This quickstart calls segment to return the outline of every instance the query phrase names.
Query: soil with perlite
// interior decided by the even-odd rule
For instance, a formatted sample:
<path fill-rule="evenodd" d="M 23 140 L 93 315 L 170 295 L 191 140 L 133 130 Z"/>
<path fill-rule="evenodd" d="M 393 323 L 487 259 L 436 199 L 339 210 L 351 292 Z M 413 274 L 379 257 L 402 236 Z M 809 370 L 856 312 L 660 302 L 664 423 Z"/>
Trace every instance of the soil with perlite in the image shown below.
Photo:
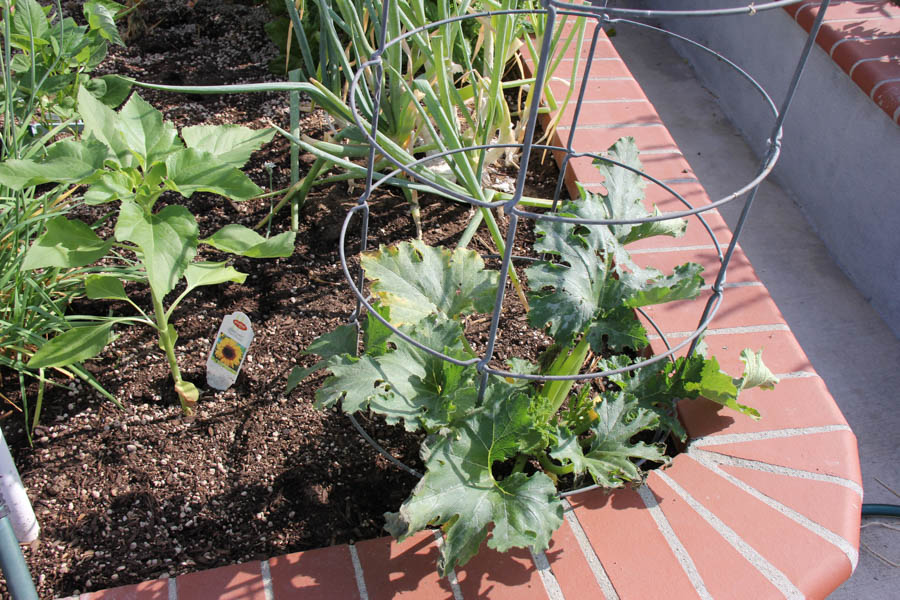
<path fill-rule="evenodd" d="M 166 361 L 151 329 L 121 328 L 118 339 L 86 367 L 125 407 L 121 410 L 80 381 L 57 380 L 66 387 L 49 388 L 31 446 L 25 436 L 18 380 L 13 372 L 0 372 L 4 402 L 0 421 L 41 526 L 40 540 L 23 549 L 41 598 L 53 598 L 383 535 L 383 512 L 396 510 L 415 484 L 414 477 L 394 467 L 367 444 L 342 413 L 314 409 L 312 400 L 325 375 L 312 376 L 290 394 L 285 393 L 286 378 L 293 365 L 313 363 L 300 353 L 315 338 L 347 320 L 356 303 L 341 273 L 337 244 L 341 223 L 361 190 L 344 184 L 315 188 L 302 212 L 296 248 L 292 257 L 272 260 L 233 259 L 234 266 L 249 275 L 245 283 L 198 288 L 174 312 L 178 360 L 184 376 L 203 390 L 197 417 L 182 419 Z M 263 4 L 167 0 L 148 4 L 127 48 L 114 48 L 100 71 L 127 75 L 147 82 L 206 85 L 281 80 L 266 67 L 276 53 L 262 29 L 270 16 Z M 137 90 L 178 127 L 202 123 L 237 123 L 254 127 L 289 124 L 286 93 L 198 96 Z M 205 386 L 205 361 L 222 318 L 236 310 L 248 314 L 256 334 L 236 384 L 222 393 Z M 253 226 L 270 212 L 269 200 L 235 203 L 207 194 L 195 194 L 189 201 L 164 196 L 161 202 L 184 202 L 197 217 L 202 238 L 231 222 Z M 369 246 L 412 238 L 416 231 L 402 194 L 385 189 L 372 198 Z M 425 196 L 421 199 L 424 239 L 431 244 L 452 243 L 470 215 L 467 206 Z M 262 188 L 279 190 L 289 183 L 289 146 L 278 137 L 254 156 L 246 171 Z M 502 339 L 496 357 L 534 356 L 547 340 L 526 326 L 524 316 L 512 306 L 500 326 L 515 333 Z M 418 467 L 419 438 L 362 415 L 360 420 L 376 440 L 405 463 Z M 549 198 L 555 183 L 555 167 L 544 162 L 529 175 L 529 193 Z M 333 126 L 328 116 L 320 111 L 302 115 L 301 131 L 319 138 Z M 80 301 L 74 312 L 131 314 L 125 303 Z M 290 226 L 286 209 L 274 218 L 271 235 Z M 148 291 L 129 287 L 129 293 L 149 311 Z M 223 260 L 228 257 L 201 248 L 200 259 Z M 80 15 L 80 2 L 63 3 L 66 14 Z M 494 249 L 477 237 L 472 247 L 487 254 Z M 470 323 L 476 347 L 484 324 Z M 351 232 L 347 254 L 353 255 L 359 236 Z M 313 160 L 301 155 L 301 175 Z M 273 163 L 271 178 L 263 164 Z M 37 388 L 27 388 L 32 401 Z"/>

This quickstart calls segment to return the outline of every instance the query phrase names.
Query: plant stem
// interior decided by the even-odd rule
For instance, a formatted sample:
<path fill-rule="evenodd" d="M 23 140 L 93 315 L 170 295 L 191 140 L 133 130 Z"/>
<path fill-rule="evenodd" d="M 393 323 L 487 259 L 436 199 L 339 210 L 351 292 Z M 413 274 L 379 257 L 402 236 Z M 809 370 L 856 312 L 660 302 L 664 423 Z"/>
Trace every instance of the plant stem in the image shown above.
<path fill-rule="evenodd" d="M 523 471 L 525 465 L 527 464 L 528 456 L 523 454 L 519 454 L 513 467 L 512 473 L 519 473 Z"/>
<path fill-rule="evenodd" d="M 540 452 L 537 456 L 542 468 L 558 476 L 566 475 L 572 473 L 574 467 L 571 463 L 564 466 L 558 465 L 553 462 L 545 452 Z"/>
<path fill-rule="evenodd" d="M 151 294 L 156 320 L 156 328 L 158 332 L 161 347 L 165 352 L 176 387 L 182 385 L 182 378 L 175 354 L 174 348 L 174 344 L 168 324 L 166 312 L 162 303 L 155 290 L 151 287 Z M 182 410 L 187 414 L 191 413 L 191 409 L 187 404 L 183 398 L 179 395 Z"/>
<path fill-rule="evenodd" d="M 578 373 L 587 356 L 591 346 L 584 335 L 576 346 L 568 354 L 560 354 L 546 374 L 551 375 L 573 375 Z M 574 380 L 552 380 L 545 383 L 542 393 L 549 401 L 552 408 L 551 414 L 555 414 L 567 397 L 575 382 Z"/>

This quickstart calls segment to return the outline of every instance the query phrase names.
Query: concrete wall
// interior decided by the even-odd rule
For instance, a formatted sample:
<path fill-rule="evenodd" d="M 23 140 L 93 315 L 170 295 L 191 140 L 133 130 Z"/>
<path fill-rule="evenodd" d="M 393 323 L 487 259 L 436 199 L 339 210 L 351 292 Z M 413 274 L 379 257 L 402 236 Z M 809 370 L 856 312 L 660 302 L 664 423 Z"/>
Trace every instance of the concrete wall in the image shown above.
<path fill-rule="evenodd" d="M 900 128 L 858 88 L 819 46 L 815 45 L 784 127 L 784 151 L 774 174 L 778 182 L 789 190 L 842 269 L 900 338 Z M 748 71 L 767 90 L 780 106 L 807 34 L 783 9 L 777 9 L 750 16 L 670 19 L 660 25 L 718 51 Z M 719 60 L 679 42 L 673 42 L 679 52 L 691 62 L 702 82 L 717 96 L 723 109 L 758 154 L 762 154 L 774 120 L 756 93 Z M 722 4 L 715 0 L 687 0 L 678 3 L 678 8 L 713 8 Z M 649 9 L 672 9 L 672 3 L 664 0 L 645 0 L 642 4 Z"/>

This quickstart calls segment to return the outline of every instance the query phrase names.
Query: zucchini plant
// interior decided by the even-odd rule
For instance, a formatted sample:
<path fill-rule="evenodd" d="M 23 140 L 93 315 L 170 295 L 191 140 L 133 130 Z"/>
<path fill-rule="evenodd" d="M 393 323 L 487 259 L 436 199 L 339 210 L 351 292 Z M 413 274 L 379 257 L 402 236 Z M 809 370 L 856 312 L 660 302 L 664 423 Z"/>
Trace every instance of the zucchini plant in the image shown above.
<path fill-rule="evenodd" d="M 409 430 L 427 433 L 420 453 L 427 471 L 397 512 L 386 514 L 386 530 L 401 539 L 428 527 L 441 526 L 445 534 L 438 566 L 442 576 L 470 560 L 484 541 L 499 552 L 520 546 L 544 551 L 564 515 L 556 484 L 567 474 L 611 488 L 640 481 L 648 465 L 666 465 L 670 460 L 663 440 L 671 435 L 684 441 L 686 434 L 672 410 L 677 399 L 703 396 L 757 420 L 758 411 L 737 401 L 742 390 L 756 386 L 771 388 L 777 380 L 754 352 L 744 350 L 745 372 L 737 379 L 722 372 L 715 358 L 696 353 L 670 362 L 661 361 L 584 384 L 566 378 L 582 372 L 615 371 L 635 364 L 650 342 L 634 308 L 697 297 L 703 284 L 700 265 L 687 262 L 668 274 L 636 264 L 624 246 L 654 235 L 680 236 L 687 225 L 681 220 L 605 226 L 538 220 L 534 251 L 544 257 L 527 268 L 530 326 L 546 331 L 554 340 L 534 364 L 520 358 L 508 361 L 505 372 L 487 374 L 466 335 L 468 317 L 493 310 L 499 277 L 473 250 L 430 247 L 418 240 L 381 247 L 360 257 L 376 312 L 369 312 L 361 328 L 361 344 L 354 324 L 343 325 L 316 340 L 305 352 L 322 357 L 314 367 L 292 371 L 289 387 L 319 368 L 331 372 L 314 397 L 316 405 L 326 409 L 339 404 L 345 413 L 369 410 Z M 583 192 L 581 199 L 563 204 L 556 214 L 587 220 L 646 218 L 641 176 L 598 159 L 595 163 L 605 177 L 606 195 Z M 610 148 L 609 157 L 640 170 L 635 141 L 625 138 Z M 449 362 L 402 339 L 398 332 L 454 360 Z M 509 376 L 515 373 L 541 376 L 535 381 Z"/>

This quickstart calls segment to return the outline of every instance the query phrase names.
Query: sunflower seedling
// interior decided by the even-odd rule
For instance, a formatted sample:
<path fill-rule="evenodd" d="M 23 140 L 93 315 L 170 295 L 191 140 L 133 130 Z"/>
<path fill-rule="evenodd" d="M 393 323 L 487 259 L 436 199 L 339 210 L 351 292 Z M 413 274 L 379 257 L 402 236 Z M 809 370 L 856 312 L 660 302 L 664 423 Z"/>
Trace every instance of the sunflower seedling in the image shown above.
<path fill-rule="evenodd" d="M 286 232 L 267 239 L 248 228 L 235 224 L 227 225 L 208 238 L 200 239 L 197 221 L 186 207 L 172 204 L 155 211 L 156 201 L 168 190 L 189 198 L 195 191 L 211 192 L 237 201 L 251 198 L 263 192 L 240 169 L 256 149 L 270 140 L 274 132 L 229 125 L 185 127 L 180 133 L 156 110 L 136 94 L 116 113 L 82 89 L 78 96 L 78 109 L 84 121 L 83 139 L 63 139 L 48 147 L 45 155 L 37 159 L 8 161 L 0 167 L 0 183 L 16 189 L 54 181 L 88 186 L 83 199 L 88 204 L 119 202 L 113 240 L 104 240 L 87 224 L 61 216 L 49 220 L 45 231 L 27 251 L 23 269 L 78 268 L 106 258 L 105 263 L 124 264 L 134 268 L 129 276 L 105 266 L 84 282 L 88 298 L 125 301 L 137 311 L 138 316 L 84 317 L 88 324 L 74 328 L 54 338 L 33 355 L 27 365 L 31 368 L 60 367 L 98 355 L 111 339 L 114 326 L 119 323 L 142 323 L 155 329 L 168 362 L 184 414 L 193 415 L 199 394 L 195 385 L 183 379 L 175 356 L 176 331 L 170 319 L 181 301 L 197 287 L 245 280 L 246 276 L 225 262 L 194 262 L 200 242 L 227 253 L 254 258 L 288 257 L 293 251 L 295 233 Z M 152 303 L 152 317 L 130 298 L 122 281 L 148 284 Z M 165 307 L 164 298 L 184 280 L 185 288 Z"/>

